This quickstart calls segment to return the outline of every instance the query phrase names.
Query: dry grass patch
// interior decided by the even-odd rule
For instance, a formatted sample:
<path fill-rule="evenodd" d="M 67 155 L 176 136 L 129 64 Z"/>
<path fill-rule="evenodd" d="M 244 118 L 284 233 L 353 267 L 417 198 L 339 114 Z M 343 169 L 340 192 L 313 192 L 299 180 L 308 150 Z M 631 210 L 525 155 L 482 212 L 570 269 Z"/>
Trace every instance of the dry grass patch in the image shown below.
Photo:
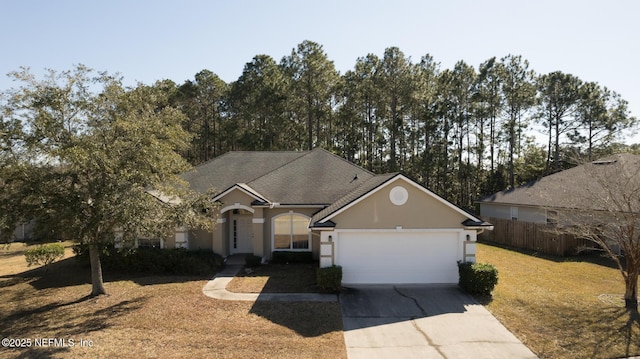
<path fill-rule="evenodd" d="M 619 271 L 601 264 L 594 264 L 593 260 L 603 262 L 594 256 L 564 259 L 542 258 L 480 243 L 478 247 L 478 261 L 492 263 L 499 270 L 499 282 L 493 293 L 493 299 L 486 306 L 500 321 L 541 358 L 610 358 L 640 355 L 640 322 L 625 310 L 623 301 L 624 285 Z"/>
<path fill-rule="evenodd" d="M 253 268 L 252 272 L 248 274 L 242 270 L 229 284 L 227 290 L 238 293 L 314 293 L 320 291 L 316 284 L 316 272 L 318 267 L 318 263 L 293 263 L 291 264 L 271 264 L 263 265 Z"/>
<path fill-rule="evenodd" d="M 202 290 L 207 278 L 195 277 L 107 277 L 106 289 L 111 295 L 94 298 L 85 297 L 91 290 L 88 269 L 81 266 L 72 258 L 53 264 L 46 278 L 27 267 L 19 248 L 12 246 L 13 253 L 0 250 L 0 331 L 5 337 L 20 338 L 59 338 L 92 341 L 93 347 L 45 347 L 17 349 L 0 348 L 0 358 L 26 357 L 31 358 L 142 358 L 153 357 L 172 358 L 195 357 L 230 358 L 264 357 L 283 358 L 346 358 L 339 303 L 257 303 L 214 300 L 203 295 Z"/>

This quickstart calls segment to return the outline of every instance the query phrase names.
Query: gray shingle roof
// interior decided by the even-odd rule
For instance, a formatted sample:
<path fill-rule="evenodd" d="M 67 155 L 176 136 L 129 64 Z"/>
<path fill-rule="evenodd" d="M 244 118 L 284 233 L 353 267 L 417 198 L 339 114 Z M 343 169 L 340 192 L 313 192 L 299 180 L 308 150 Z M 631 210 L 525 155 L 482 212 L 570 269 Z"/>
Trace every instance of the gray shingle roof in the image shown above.
<path fill-rule="evenodd" d="M 499 192 L 480 199 L 478 203 L 490 203 L 565 208 L 601 209 L 596 198 L 609 195 L 600 183 L 604 181 L 608 182 L 615 181 L 621 174 L 625 173 L 635 180 L 635 189 L 640 189 L 640 177 L 632 175 L 640 171 L 640 156 L 625 153 L 614 155 L 553 174 L 511 190 Z"/>
<path fill-rule="evenodd" d="M 372 173 L 325 150 L 317 148 L 311 151 L 295 152 L 229 152 L 197 167 L 192 171 L 184 174 L 183 178 L 188 181 L 193 189 L 202 192 L 215 188 L 218 193 L 236 184 L 244 183 L 270 201 L 282 204 L 321 204 L 328 205 L 359 186 L 363 182 L 374 176 Z"/>
<path fill-rule="evenodd" d="M 331 204 L 348 192 L 356 188 L 364 181 L 374 176 L 372 173 L 323 149 L 315 149 L 302 156 L 246 184 L 268 197 L 271 201 L 283 204 Z"/>
<path fill-rule="evenodd" d="M 246 183 L 271 171 L 297 158 L 306 154 L 306 152 L 263 152 L 259 151 L 251 152 L 239 151 L 237 152 L 229 152 L 197 166 L 191 171 L 183 174 L 183 178 L 189 183 L 192 189 L 201 192 L 205 192 L 213 188 L 218 191 L 224 191 L 235 184 L 242 183 Z"/>

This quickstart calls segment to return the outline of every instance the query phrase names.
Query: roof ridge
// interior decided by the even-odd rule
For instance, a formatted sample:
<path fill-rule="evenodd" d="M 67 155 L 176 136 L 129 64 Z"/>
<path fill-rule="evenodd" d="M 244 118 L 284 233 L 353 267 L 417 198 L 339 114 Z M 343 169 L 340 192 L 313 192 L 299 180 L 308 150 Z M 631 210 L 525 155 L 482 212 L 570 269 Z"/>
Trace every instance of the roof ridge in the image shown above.
<path fill-rule="evenodd" d="M 191 167 L 193 168 L 185 172 L 190 172 L 196 168 L 210 163 L 223 157 L 228 156 L 239 153 L 268 153 L 272 154 L 277 153 L 299 153 L 310 152 L 308 151 L 286 150 L 281 150 L 283 151 L 277 150 L 272 151 L 262 150 L 257 151 L 247 150 L 235 150 L 233 151 L 228 151 L 222 154 L 203 162 L 202 162 L 197 165 Z"/>
<path fill-rule="evenodd" d="M 300 153 L 300 156 L 298 156 L 292 159 L 273 169 L 245 182 L 244 183 L 248 185 L 256 180 L 276 171 L 307 155 L 312 151 L 305 151 L 245 151 L 248 152 L 253 152 L 276 153 L 282 152 L 291 153 Z"/>
<path fill-rule="evenodd" d="M 368 173 L 375 176 L 376 175 L 374 172 L 370 171 L 369 170 L 346 159 L 324 148 L 320 147 L 317 147 L 312 150 L 306 152 L 310 153 L 317 150 L 323 151 L 345 162 L 354 167 L 356 167 L 367 172 Z"/>

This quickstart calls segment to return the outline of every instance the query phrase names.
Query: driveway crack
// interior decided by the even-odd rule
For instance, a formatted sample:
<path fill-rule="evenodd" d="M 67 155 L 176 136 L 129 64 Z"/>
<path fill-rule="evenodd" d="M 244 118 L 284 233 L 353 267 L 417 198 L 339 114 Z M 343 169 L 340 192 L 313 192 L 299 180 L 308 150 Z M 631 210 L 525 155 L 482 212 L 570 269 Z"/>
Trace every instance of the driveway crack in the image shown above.
<path fill-rule="evenodd" d="M 442 358 L 446 358 L 445 352 L 441 351 L 440 346 L 435 343 L 418 325 L 414 317 L 411 318 L 411 323 L 416 331 L 420 333 L 427 343 L 431 348 L 435 349 Z M 411 299 L 420 310 L 424 316 L 428 316 L 427 311 L 419 303 L 416 298 L 406 294 L 401 291 L 394 285 L 394 290 L 400 295 L 406 298 Z"/>
<path fill-rule="evenodd" d="M 420 310 L 421 312 L 424 316 L 428 316 L 428 314 L 426 310 L 420 305 L 416 298 L 412 297 L 401 291 L 395 286 L 393 286 L 393 289 L 400 295 L 406 298 L 411 299 Z"/>

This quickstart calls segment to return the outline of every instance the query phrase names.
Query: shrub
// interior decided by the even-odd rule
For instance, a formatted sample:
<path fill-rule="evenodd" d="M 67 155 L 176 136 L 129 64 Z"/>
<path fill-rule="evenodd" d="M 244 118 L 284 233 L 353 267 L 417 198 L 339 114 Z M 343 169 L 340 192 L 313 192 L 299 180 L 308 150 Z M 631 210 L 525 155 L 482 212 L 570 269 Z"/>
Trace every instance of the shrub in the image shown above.
<path fill-rule="evenodd" d="M 498 281 L 498 271 L 493 265 L 484 263 L 466 263 L 458 262 L 459 276 L 459 286 L 467 292 L 471 294 L 486 295 L 490 295 Z"/>
<path fill-rule="evenodd" d="M 27 262 L 28 266 L 35 265 L 43 265 L 45 269 L 45 275 L 48 270 L 48 266 L 55 261 L 62 258 L 64 255 L 64 245 L 57 243 L 50 243 L 46 244 L 43 244 L 33 248 L 26 250 L 24 254 Z"/>
<path fill-rule="evenodd" d="M 283 251 L 274 251 L 272 254 L 272 258 L 271 263 L 313 263 L 313 257 L 311 252 L 305 252 Z"/>
<path fill-rule="evenodd" d="M 247 255 L 245 258 L 245 265 L 248 267 L 256 267 L 260 265 L 262 261 L 262 257 L 254 255 Z"/>
<path fill-rule="evenodd" d="M 324 291 L 337 292 L 341 289 L 342 273 L 342 267 L 334 265 L 330 267 L 318 268 L 317 273 L 317 284 L 320 289 Z"/>
<path fill-rule="evenodd" d="M 135 248 L 115 248 L 111 246 L 102 246 L 100 257 L 103 269 L 114 272 L 161 275 L 209 275 L 217 271 L 222 264 L 222 257 L 212 251 L 203 250 L 191 251 L 184 249 Z M 87 245 L 78 245 L 73 249 L 79 260 L 88 264 L 89 260 Z"/>

